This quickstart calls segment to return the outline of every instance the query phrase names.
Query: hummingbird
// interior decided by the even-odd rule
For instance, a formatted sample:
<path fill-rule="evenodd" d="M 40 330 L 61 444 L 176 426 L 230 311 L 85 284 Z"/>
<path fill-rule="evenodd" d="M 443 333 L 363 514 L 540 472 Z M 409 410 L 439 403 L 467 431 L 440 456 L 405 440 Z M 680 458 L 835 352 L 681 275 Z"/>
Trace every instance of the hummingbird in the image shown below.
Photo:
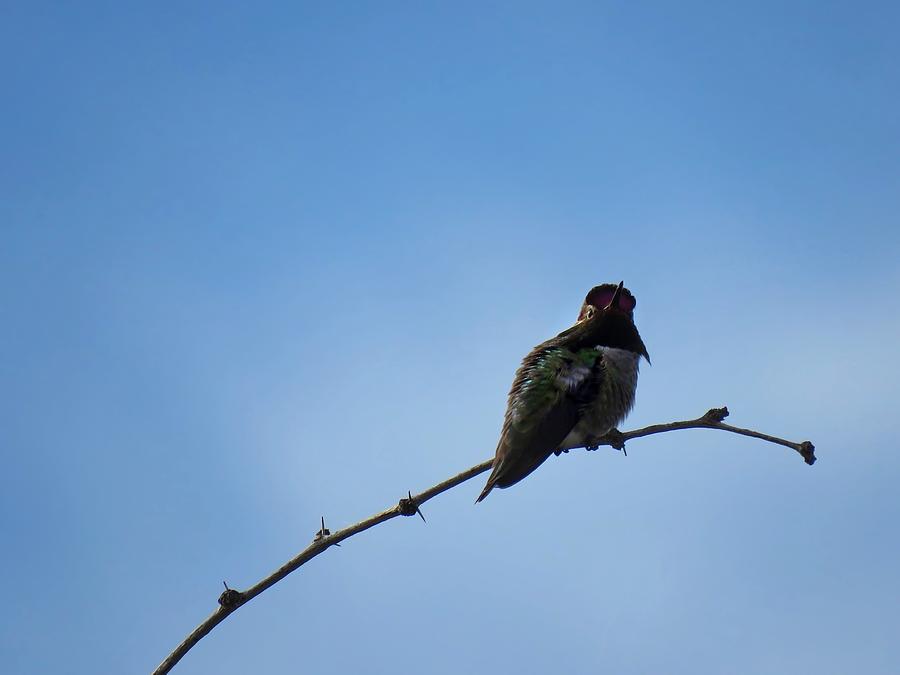
<path fill-rule="evenodd" d="M 481 501 L 495 488 L 508 488 L 530 474 L 552 454 L 558 454 L 571 448 L 595 446 L 627 416 L 634 404 L 640 358 L 651 359 L 633 321 L 636 298 L 621 283 L 597 285 L 587 293 L 576 322 L 573 326 L 534 348 L 523 360 L 513 381 L 492 471 L 476 503 Z"/>

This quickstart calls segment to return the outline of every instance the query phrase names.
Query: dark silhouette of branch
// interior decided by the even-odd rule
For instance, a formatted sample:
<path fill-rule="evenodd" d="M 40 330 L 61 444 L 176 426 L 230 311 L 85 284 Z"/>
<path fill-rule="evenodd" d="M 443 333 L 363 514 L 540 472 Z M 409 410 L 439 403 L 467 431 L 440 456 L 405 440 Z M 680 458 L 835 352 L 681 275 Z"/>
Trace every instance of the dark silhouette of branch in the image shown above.
<path fill-rule="evenodd" d="M 418 514 L 424 519 L 419 506 L 436 496 L 490 469 L 493 463 L 492 458 L 474 466 L 416 495 L 409 494 L 396 505 L 345 528 L 332 533 L 326 528 L 324 518 L 311 544 L 277 570 L 245 591 L 238 591 L 225 586 L 225 590 L 218 599 L 219 607 L 184 639 L 182 643 L 158 666 L 152 675 L 163 675 L 169 672 L 187 652 L 214 628 L 234 611 L 330 547 L 339 545 L 345 539 L 399 516 L 413 516 Z M 598 441 L 598 446 L 607 445 L 624 451 L 625 441 L 664 432 L 686 429 L 717 429 L 760 439 L 792 448 L 802 456 L 807 464 L 812 465 L 815 461 L 814 446 L 809 440 L 797 443 L 762 433 L 725 424 L 721 421 L 729 414 L 726 407 L 712 409 L 698 419 L 653 425 L 639 429 L 622 433 L 615 431 Z"/>

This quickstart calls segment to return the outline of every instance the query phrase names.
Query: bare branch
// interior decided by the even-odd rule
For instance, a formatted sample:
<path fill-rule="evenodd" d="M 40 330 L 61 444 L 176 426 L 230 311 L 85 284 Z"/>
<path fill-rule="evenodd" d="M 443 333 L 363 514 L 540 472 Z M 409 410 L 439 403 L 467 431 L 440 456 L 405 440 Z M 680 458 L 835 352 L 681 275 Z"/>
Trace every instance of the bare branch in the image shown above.
<path fill-rule="evenodd" d="M 814 445 L 809 441 L 805 441 L 798 443 L 752 430 L 731 426 L 722 422 L 729 414 L 727 407 L 709 409 L 702 417 L 692 420 L 653 425 L 632 431 L 621 433 L 616 432 L 600 441 L 600 445 L 609 445 L 618 449 L 623 449 L 625 441 L 633 439 L 670 431 L 696 428 L 717 429 L 756 438 L 787 447 L 793 449 L 802 456 L 807 464 L 812 465 L 816 461 Z"/>
<path fill-rule="evenodd" d="M 424 519 L 420 509 L 421 505 L 440 494 L 490 469 L 493 463 L 491 458 L 417 494 L 400 499 L 397 505 L 333 533 L 325 527 L 325 519 L 321 518 L 321 528 L 310 545 L 271 574 L 243 592 L 227 587 L 218 599 L 219 607 L 187 636 L 181 644 L 158 666 L 152 675 L 163 675 L 169 672 L 189 650 L 234 611 L 330 547 L 352 536 L 399 516 L 413 516 L 418 514 Z M 629 440 L 665 432 L 686 429 L 717 429 L 760 439 L 794 449 L 811 465 L 816 461 L 813 444 L 809 441 L 797 443 L 755 431 L 724 424 L 722 420 L 729 414 L 726 407 L 712 409 L 698 419 L 653 425 L 639 429 L 622 433 L 616 431 L 599 440 L 598 445 L 608 445 L 624 451 L 624 443 Z"/>

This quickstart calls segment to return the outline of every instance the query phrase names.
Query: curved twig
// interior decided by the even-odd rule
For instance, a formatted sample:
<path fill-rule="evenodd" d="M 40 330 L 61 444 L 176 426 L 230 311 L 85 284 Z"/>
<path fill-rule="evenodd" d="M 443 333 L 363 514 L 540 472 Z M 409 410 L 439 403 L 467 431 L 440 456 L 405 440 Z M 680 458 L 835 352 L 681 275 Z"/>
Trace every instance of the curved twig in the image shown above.
<path fill-rule="evenodd" d="M 310 545 L 274 572 L 244 591 L 227 588 L 218 599 L 219 607 L 187 636 L 177 648 L 169 654 L 152 674 L 163 675 L 169 672 L 188 651 L 234 611 L 330 547 L 352 536 L 399 516 L 421 515 L 420 506 L 436 496 L 490 469 L 493 463 L 491 458 L 474 466 L 417 494 L 402 498 L 397 505 L 333 533 L 326 528 L 323 517 L 321 528 Z M 797 443 L 751 430 L 735 427 L 721 422 L 728 414 L 727 407 L 712 409 L 698 419 L 653 425 L 624 433 L 614 432 L 599 441 L 599 445 L 608 445 L 618 449 L 624 449 L 624 443 L 628 440 L 670 431 L 700 428 L 717 429 L 760 439 L 792 448 L 802 456 L 807 464 L 812 465 L 815 461 L 814 446 L 809 440 Z"/>
<path fill-rule="evenodd" d="M 632 439 L 675 430 L 700 428 L 717 429 L 756 438 L 787 447 L 793 449 L 800 454 L 809 466 L 816 462 L 815 447 L 810 441 L 794 442 L 752 430 L 736 427 L 722 422 L 729 414 L 727 407 L 709 409 L 702 417 L 692 420 L 653 425 L 609 437 L 601 440 L 601 445 L 609 445 L 620 450 L 619 441 L 623 447 L 625 441 Z"/>

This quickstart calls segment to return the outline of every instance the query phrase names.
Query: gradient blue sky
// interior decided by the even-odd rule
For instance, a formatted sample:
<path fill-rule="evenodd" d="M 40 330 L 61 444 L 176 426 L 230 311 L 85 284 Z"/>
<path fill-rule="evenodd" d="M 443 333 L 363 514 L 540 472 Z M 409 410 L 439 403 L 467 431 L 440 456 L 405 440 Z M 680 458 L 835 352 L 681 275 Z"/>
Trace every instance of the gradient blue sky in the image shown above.
<path fill-rule="evenodd" d="M 178 674 L 309 673 L 896 673 L 900 667 L 900 517 L 897 401 L 900 396 L 900 12 L 896 3 L 160 3 L 5 3 L 0 13 L 3 101 L 0 111 L 0 373 L 2 577 L 0 644 L 5 673 L 147 673 L 213 608 L 223 579 L 241 589 L 267 574 L 309 542 L 323 513 L 330 527 L 342 527 L 493 454 L 512 372 L 529 348 L 570 324 L 588 287 L 623 278 L 638 298 L 637 321 L 655 364 L 642 372 L 637 406 L 625 427 L 696 416 L 714 405 L 729 404 L 734 423 L 817 444 L 820 462 L 811 469 L 789 450 L 730 435 L 697 430 L 634 441 L 627 458 L 608 449 L 551 460 L 525 482 L 474 507 L 480 478 L 426 505 L 428 520 L 398 519 L 334 548 L 230 618 L 181 662 Z"/>

